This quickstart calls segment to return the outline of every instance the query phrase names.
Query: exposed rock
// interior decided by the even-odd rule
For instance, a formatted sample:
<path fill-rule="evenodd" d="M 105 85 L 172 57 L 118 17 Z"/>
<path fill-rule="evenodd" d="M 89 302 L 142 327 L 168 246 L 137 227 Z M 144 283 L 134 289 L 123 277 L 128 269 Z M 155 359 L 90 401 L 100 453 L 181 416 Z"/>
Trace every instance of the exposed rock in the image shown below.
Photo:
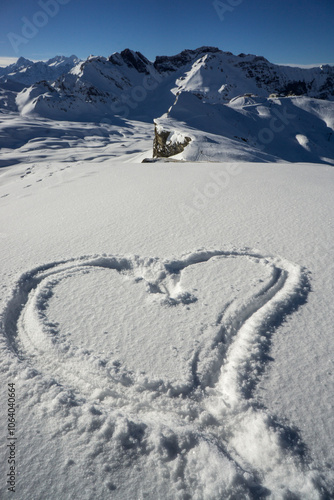
<path fill-rule="evenodd" d="M 109 62 L 115 65 L 120 66 L 124 63 L 130 68 L 134 68 L 140 73 L 149 74 L 148 67 L 153 64 L 144 56 L 140 52 L 136 51 L 136 52 L 131 50 L 127 48 L 120 53 L 116 53 L 112 55 L 108 58 Z"/>
<path fill-rule="evenodd" d="M 135 52 L 128 49 L 126 49 L 120 53 L 123 59 L 129 67 L 133 67 L 140 73 L 150 74 L 147 70 L 147 66 L 150 65 L 150 61 L 138 51 Z"/>
<path fill-rule="evenodd" d="M 292 81 L 294 82 L 290 82 L 280 91 L 285 95 L 289 95 L 287 96 L 296 95 L 306 95 L 307 93 L 307 87 L 305 82 L 303 81 Z"/>
<path fill-rule="evenodd" d="M 191 139 L 190 137 L 184 137 L 183 142 L 171 140 L 171 136 L 174 134 L 170 131 L 164 130 L 159 127 L 155 124 L 155 134 L 153 146 L 153 158 L 160 158 L 158 157 L 167 158 L 176 155 L 184 151 L 185 147 L 190 143 Z"/>
<path fill-rule="evenodd" d="M 160 162 L 167 163 L 165 162 L 171 163 L 169 162 L 176 163 L 181 163 L 185 160 L 181 160 L 172 158 L 144 158 L 142 161 L 142 163 L 162 163 Z"/>
<path fill-rule="evenodd" d="M 175 71 L 188 63 L 193 62 L 196 58 L 209 53 L 221 53 L 221 50 L 216 47 L 208 47 L 204 46 L 194 50 L 185 50 L 178 54 L 174 56 L 157 56 L 154 65 L 155 69 L 162 73 Z"/>

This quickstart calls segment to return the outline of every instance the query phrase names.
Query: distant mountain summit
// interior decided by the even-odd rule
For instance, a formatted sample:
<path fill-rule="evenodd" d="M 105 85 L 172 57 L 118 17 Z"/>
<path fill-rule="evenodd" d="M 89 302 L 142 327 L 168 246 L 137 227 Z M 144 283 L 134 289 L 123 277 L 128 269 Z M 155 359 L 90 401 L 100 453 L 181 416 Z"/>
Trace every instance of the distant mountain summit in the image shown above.
<path fill-rule="evenodd" d="M 14 63 L 4 68 L 0 68 L 0 88 L 7 81 L 20 83 L 26 86 L 31 85 L 39 81 L 44 80 L 53 81 L 60 77 L 64 73 L 69 72 L 74 66 L 80 62 L 80 59 L 73 55 L 69 57 L 63 56 L 57 56 L 45 62 L 43 61 L 34 62 L 28 59 L 21 57 Z"/>

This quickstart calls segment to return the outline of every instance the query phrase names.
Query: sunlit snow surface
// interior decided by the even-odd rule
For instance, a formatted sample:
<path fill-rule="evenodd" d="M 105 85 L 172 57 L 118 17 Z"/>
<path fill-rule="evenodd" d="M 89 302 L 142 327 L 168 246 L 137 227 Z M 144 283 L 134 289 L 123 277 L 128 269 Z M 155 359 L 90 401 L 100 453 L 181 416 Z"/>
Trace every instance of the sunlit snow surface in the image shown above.
<path fill-rule="evenodd" d="M 1 386 L 15 381 L 17 396 L 17 493 L 8 492 L 4 479 L 1 483 L 1 496 L 27 500 L 86 499 L 227 499 L 287 498 L 316 499 L 334 497 L 333 325 L 333 167 L 324 164 L 192 163 L 139 163 L 151 154 L 153 126 L 129 121 L 125 127 L 34 120 L 39 132 L 31 129 L 33 121 L 12 115 L 2 119 L 1 133 L 13 140 L 1 154 L 0 185 L 1 307 Z M 1 426 L 1 443 L 6 443 L 6 426 Z M 5 404 L 1 404 L 1 421 L 6 422 Z M 2 460 L 2 479 L 7 474 L 7 463 Z"/>

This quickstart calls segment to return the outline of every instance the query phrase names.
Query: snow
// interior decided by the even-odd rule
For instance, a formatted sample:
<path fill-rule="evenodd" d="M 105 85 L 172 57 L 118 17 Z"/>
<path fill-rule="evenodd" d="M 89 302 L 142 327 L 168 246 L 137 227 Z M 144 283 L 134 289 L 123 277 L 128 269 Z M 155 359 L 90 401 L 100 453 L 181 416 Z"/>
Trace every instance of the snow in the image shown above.
<path fill-rule="evenodd" d="M 24 117 L 9 113 L 1 116 L 2 166 L 0 171 L 1 343 L 0 369 L 2 386 L 15 382 L 17 399 L 17 462 L 16 493 L 8 492 L 4 479 L 0 485 L 2 498 L 45 500 L 78 498 L 153 499 L 330 498 L 334 495 L 333 325 L 333 168 L 323 163 L 221 162 L 139 163 L 152 154 L 153 124 L 125 120 L 122 126 L 110 123 L 79 123 Z M 1 422 L 7 420 L 4 390 Z M 1 442 L 6 443 L 7 429 L 1 425 Z M 2 479 L 7 473 L 8 463 L 1 461 Z M 240 113 L 255 105 L 243 102 Z M 306 141 L 302 133 L 296 140 L 305 147 Z"/>

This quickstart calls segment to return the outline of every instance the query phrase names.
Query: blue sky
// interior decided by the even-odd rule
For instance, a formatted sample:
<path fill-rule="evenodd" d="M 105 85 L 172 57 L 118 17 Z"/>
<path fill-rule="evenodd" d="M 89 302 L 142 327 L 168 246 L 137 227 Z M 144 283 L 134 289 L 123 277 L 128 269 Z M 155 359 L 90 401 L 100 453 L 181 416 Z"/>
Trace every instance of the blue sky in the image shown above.
<path fill-rule="evenodd" d="M 194 48 L 204 45 L 211 45 L 236 54 L 242 52 L 262 55 L 276 63 L 291 63 L 303 65 L 325 63 L 334 64 L 334 32 L 333 28 L 334 14 L 334 0 L 222 0 L 215 5 L 213 0 L 183 0 L 164 2 L 153 0 L 14 0 L 0 2 L 0 59 L 4 57 L 16 58 L 21 55 L 34 60 L 44 60 L 59 54 L 69 55 L 74 54 L 84 59 L 90 54 L 107 56 L 128 47 L 139 51 L 152 60 L 158 55 L 168 55 L 175 54 L 186 48 Z"/>

